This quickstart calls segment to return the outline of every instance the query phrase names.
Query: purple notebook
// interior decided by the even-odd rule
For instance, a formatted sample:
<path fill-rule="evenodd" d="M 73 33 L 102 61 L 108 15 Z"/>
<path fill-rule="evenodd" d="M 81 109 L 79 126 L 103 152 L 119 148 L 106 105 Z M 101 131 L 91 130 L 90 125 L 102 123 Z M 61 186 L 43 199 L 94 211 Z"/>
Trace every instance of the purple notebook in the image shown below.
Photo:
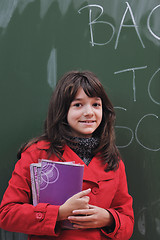
<path fill-rule="evenodd" d="M 61 205 L 69 198 L 82 190 L 83 179 L 84 165 L 76 164 L 72 162 L 55 162 L 47 160 L 42 160 L 41 163 L 40 187 L 39 194 L 39 202 L 42 203 L 48 203 L 54 205 Z M 68 220 L 64 220 L 62 224 L 62 228 L 69 229 L 74 229 L 72 224 Z"/>
<path fill-rule="evenodd" d="M 71 162 L 55 162 L 47 160 L 42 160 L 41 163 L 41 168 L 40 185 L 39 198 L 39 202 L 48 203 L 55 205 L 61 205 L 69 198 L 82 190 L 83 177 L 84 165 L 76 164 L 75 164 Z"/>
<path fill-rule="evenodd" d="M 49 160 L 42 159 L 39 163 L 34 163 L 30 165 L 31 181 L 32 189 L 33 205 L 35 206 L 39 203 L 48 203 L 54 205 L 61 205 L 69 198 L 82 190 L 83 179 L 84 165 L 78 164 L 73 163 L 75 162 L 56 162 Z M 64 228 L 69 229 L 73 229 L 72 224 L 68 220 L 64 220 L 62 226 Z"/>

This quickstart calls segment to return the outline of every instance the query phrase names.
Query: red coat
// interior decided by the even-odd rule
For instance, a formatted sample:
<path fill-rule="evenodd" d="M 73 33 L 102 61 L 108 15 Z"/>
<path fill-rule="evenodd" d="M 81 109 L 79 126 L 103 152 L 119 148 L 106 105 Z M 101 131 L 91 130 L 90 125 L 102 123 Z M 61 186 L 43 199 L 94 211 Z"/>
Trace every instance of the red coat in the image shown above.
<path fill-rule="evenodd" d="M 17 162 L 7 189 L 4 195 L 0 208 L 0 227 L 3 229 L 14 232 L 22 232 L 28 234 L 30 240 L 57 240 L 97 240 L 114 239 L 127 240 L 132 236 L 134 218 L 133 220 L 132 198 L 128 193 L 126 177 L 124 165 L 122 161 L 120 162 L 118 170 L 114 171 L 104 172 L 104 165 L 99 160 L 97 155 L 94 157 L 89 165 L 84 167 L 84 174 L 83 189 L 91 188 L 92 190 L 90 194 L 90 204 L 95 205 L 108 210 L 113 216 L 115 220 L 115 228 L 113 232 L 108 234 L 100 228 L 83 230 L 61 230 L 60 223 L 56 223 L 59 206 L 56 206 L 44 203 L 40 203 L 35 208 L 31 203 L 31 192 L 30 169 L 30 164 L 39 160 L 37 159 L 47 159 L 47 155 L 46 150 L 48 147 L 45 142 L 42 141 L 34 144 L 22 153 L 21 159 Z M 65 146 L 63 157 L 66 161 L 74 160 L 76 163 L 83 162 L 68 146 Z M 53 154 L 50 159 L 58 161 L 58 158 Z"/>

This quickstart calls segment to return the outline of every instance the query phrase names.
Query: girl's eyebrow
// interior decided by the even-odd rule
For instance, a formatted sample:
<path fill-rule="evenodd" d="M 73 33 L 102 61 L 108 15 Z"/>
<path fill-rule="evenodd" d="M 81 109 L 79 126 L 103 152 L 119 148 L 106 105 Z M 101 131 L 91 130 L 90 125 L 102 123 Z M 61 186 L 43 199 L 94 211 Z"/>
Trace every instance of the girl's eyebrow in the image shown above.
<path fill-rule="evenodd" d="M 76 101 L 83 100 L 83 98 L 77 98 L 73 99 L 73 101 Z"/>
<path fill-rule="evenodd" d="M 73 99 L 73 101 L 79 101 L 84 99 L 82 98 L 77 98 Z M 95 99 L 93 100 L 101 100 L 101 98 L 99 97 L 90 97 Z"/>

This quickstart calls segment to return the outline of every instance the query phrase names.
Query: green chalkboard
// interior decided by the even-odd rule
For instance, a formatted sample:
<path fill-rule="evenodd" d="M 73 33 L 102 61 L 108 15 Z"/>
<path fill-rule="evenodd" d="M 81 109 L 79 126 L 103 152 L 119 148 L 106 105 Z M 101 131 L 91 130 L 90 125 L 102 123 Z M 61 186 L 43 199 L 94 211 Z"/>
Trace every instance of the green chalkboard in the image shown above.
<path fill-rule="evenodd" d="M 0 0 L 0 102 L 1 106 L 0 123 L 1 128 L 0 133 L 1 152 L 0 167 L 0 198 L 3 195 L 16 162 L 16 154 L 20 145 L 33 137 L 41 134 L 43 125 L 52 91 L 57 81 L 68 70 L 91 70 L 99 77 L 114 105 L 117 117 L 116 122 L 116 143 L 119 148 L 125 163 L 128 180 L 129 190 L 134 199 L 135 227 L 132 239 L 139 240 L 160 239 L 160 4 L 159 0 L 130 0 L 126 1 L 120 0 L 31 0 Z M 1 239 L 15 239 L 13 234 L 1 231 Z M 22 234 L 20 237 L 16 239 L 23 239 Z"/>

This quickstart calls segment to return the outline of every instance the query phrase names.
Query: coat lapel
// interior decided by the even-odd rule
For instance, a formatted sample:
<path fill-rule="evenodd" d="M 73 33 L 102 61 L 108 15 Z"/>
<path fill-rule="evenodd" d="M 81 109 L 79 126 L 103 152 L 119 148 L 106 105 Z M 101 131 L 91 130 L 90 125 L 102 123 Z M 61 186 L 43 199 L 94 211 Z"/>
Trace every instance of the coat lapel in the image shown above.
<path fill-rule="evenodd" d="M 95 157 L 93 157 L 93 158 L 89 165 L 87 166 L 82 160 L 69 146 L 65 145 L 64 149 L 63 158 L 66 162 L 74 161 L 77 164 L 81 163 L 80 164 L 84 165 L 84 173 L 83 178 L 84 180 L 92 182 L 97 183 L 100 181 L 103 181 L 112 179 L 115 177 L 116 171 L 113 171 L 105 172 L 105 168 L 107 167 L 107 164 L 103 164 L 103 163 L 100 159 L 99 153 L 98 155 L 97 153 Z M 44 149 L 45 150 L 49 148 L 49 143 L 47 142 L 41 141 L 37 143 L 37 147 L 40 149 Z M 58 156 L 57 158 L 54 154 L 54 158 L 52 155 L 51 160 L 58 161 L 59 161 Z"/>
<path fill-rule="evenodd" d="M 114 178 L 116 173 L 113 171 L 106 172 L 105 169 L 107 166 L 107 164 L 104 164 L 100 159 L 99 154 L 98 154 L 94 157 L 93 158 L 89 165 L 87 166 L 77 154 L 70 148 L 66 145 L 64 149 L 63 157 L 67 162 L 71 161 L 75 161 L 76 164 L 80 164 L 84 165 L 84 173 L 83 178 L 84 180 L 92 182 L 97 183 L 100 181 L 110 180 Z"/>
<path fill-rule="evenodd" d="M 90 164 L 90 168 L 92 172 L 96 177 L 97 178 L 97 182 L 102 181 L 110 180 L 114 178 L 116 173 L 114 172 L 116 171 L 110 171 L 106 172 L 105 169 L 106 169 L 108 164 L 106 163 L 105 165 L 103 162 L 100 158 L 99 154 L 97 154 L 92 160 Z"/>
<path fill-rule="evenodd" d="M 96 176 L 94 174 L 92 170 L 91 168 L 90 170 L 90 163 L 88 167 L 77 154 L 70 148 L 66 145 L 65 146 L 63 156 L 64 159 L 66 159 L 64 160 L 68 162 L 73 161 L 77 164 L 79 164 L 79 163 L 83 165 L 84 165 L 84 172 L 83 179 L 88 181 L 97 182 Z"/>

